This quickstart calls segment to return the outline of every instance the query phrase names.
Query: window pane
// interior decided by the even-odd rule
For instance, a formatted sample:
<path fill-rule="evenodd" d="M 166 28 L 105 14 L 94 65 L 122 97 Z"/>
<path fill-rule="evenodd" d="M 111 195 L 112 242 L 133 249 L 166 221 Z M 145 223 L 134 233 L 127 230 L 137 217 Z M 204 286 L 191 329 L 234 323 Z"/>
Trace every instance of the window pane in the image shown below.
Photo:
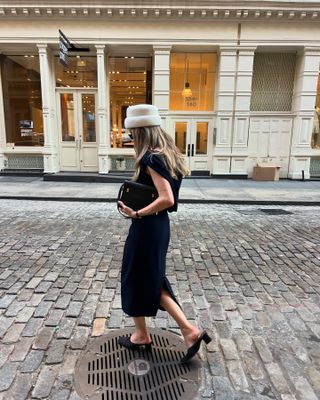
<path fill-rule="evenodd" d="M 75 136 L 74 103 L 73 94 L 69 93 L 60 94 L 61 106 L 61 130 L 62 138 L 61 136 L 62 141 L 75 141 Z"/>
<path fill-rule="evenodd" d="M 206 155 L 207 153 L 207 149 L 208 129 L 208 124 L 207 122 L 203 123 L 198 122 L 197 124 L 196 141 L 196 154 Z"/>
<path fill-rule="evenodd" d="M 216 53 L 172 53 L 170 64 L 170 110 L 191 111 L 213 111 L 214 107 L 214 98 L 216 71 Z"/>
<path fill-rule="evenodd" d="M 111 147 L 133 147 L 133 143 L 127 132 L 124 128 L 124 120 L 126 116 L 126 111 L 129 106 L 142 103 L 151 104 L 152 100 L 152 78 L 151 57 L 110 57 L 109 62 L 110 102 L 111 131 L 110 134 Z"/>
<path fill-rule="evenodd" d="M 179 149 L 182 154 L 186 155 L 186 145 L 187 127 L 187 123 L 183 122 L 177 122 L 175 125 L 175 143 L 176 145 Z"/>
<path fill-rule="evenodd" d="M 82 112 L 83 134 L 83 141 L 86 142 L 96 142 L 95 119 L 95 95 L 93 94 L 82 94 Z"/>
<path fill-rule="evenodd" d="M 15 146 L 42 146 L 44 141 L 43 129 L 42 106 L 39 60 L 37 55 L 19 55 L 13 56 L 2 56 L 0 60 L 1 62 L 2 79 L 6 133 L 6 138 L 8 143 L 14 143 Z"/>
<path fill-rule="evenodd" d="M 319 149 L 320 149 L 320 73 L 319 73 L 317 85 L 317 92 L 315 108 L 314 115 L 313 124 L 312 135 L 311 144 L 312 148 Z"/>
<path fill-rule="evenodd" d="M 96 56 L 68 56 L 68 67 L 66 67 L 60 63 L 59 56 L 55 56 L 54 59 L 55 68 L 56 86 L 59 87 L 81 87 L 90 88 L 97 87 L 97 67 Z"/>

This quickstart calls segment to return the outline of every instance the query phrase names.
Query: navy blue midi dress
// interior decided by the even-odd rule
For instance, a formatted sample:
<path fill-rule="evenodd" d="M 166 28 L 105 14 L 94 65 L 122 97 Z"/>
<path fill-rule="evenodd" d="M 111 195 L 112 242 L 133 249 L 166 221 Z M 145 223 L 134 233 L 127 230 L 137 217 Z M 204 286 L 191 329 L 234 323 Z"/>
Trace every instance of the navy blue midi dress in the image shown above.
<path fill-rule="evenodd" d="M 154 186 L 153 180 L 150 175 L 145 172 L 148 166 L 165 178 L 170 183 L 173 193 L 175 202 L 173 206 L 154 215 L 145 216 L 140 219 L 133 218 L 131 224 L 124 248 L 121 273 L 121 290 L 122 308 L 125 313 L 132 317 L 149 316 L 156 316 L 158 309 L 163 310 L 160 304 L 161 290 L 166 289 L 177 304 L 180 306 L 165 275 L 166 265 L 166 258 L 170 237 L 170 224 L 168 212 L 177 211 L 179 191 L 182 179 L 182 175 L 176 179 L 172 178 L 167 167 L 165 160 L 162 155 L 147 150 L 141 161 L 140 172 L 137 182 L 149 185 Z"/>

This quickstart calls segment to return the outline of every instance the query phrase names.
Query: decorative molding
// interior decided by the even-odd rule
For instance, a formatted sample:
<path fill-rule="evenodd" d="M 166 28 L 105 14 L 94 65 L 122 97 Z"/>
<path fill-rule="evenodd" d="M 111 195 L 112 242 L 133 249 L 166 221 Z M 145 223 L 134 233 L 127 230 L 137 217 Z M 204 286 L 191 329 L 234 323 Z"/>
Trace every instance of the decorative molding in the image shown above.
<path fill-rule="evenodd" d="M 37 3 L 33 5 L 24 4 L 20 5 L 15 2 L 10 6 L 6 5 L 1 6 L 0 11 L 0 18 L 11 18 L 36 19 L 37 17 L 74 18 L 80 19 L 83 18 L 107 17 L 116 19 L 120 17 L 128 19 L 138 18 L 163 19 L 186 19 L 201 20 L 205 19 L 252 20 L 278 20 L 299 21 L 303 20 L 318 21 L 320 18 L 320 2 L 293 2 L 295 3 L 268 1 L 265 8 L 263 6 L 264 1 L 258 2 L 249 2 L 243 1 L 240 6 L 233 2 L 221 2 L 215 1 L 208 5 L 209 1 L 189 1 L 187 5 L 181 6 L 179 1 L 171 2 L 166 5 L 164 1 L 156 6 L 151 3 L 143 5 L 129 4 L 126 1 L 119 5 L 111 4 L 107 1 L 94 5 L 94 1 L 81 6 L 74 1 L 64 3 L 61 1 L 51 2 L 43 1 L 42 4 Z"/>

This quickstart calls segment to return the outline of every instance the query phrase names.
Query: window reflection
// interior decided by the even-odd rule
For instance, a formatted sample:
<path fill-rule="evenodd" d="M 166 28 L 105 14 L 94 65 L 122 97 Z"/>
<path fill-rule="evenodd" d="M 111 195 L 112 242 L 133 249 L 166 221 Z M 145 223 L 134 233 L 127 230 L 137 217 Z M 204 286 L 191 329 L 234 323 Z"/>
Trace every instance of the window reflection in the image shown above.
<path fill-rule="evenodd" d="M 141 57 L 111 57 L 109 61 L 110 104 L 111 109 L 110 112 L 111 124 L 110 141 L 112 147 L 133 147 L 133 143 L 128 134 L 124 128 L 124 120 L 126 116 L 126 111 L 129 106 L 142 103 L 152 104 L 152 81 L 151 58 Z"/>
<path fill-rule="evenodd" d="M 197 123 L 196 142 L 196 154 L 206 155 L 207 153 L 207 148 L 208 128 L 208 123 L 206 122 Z"/>
<path fill-rule="evenodd" d="M 175 125 L 175 143 L 176 145 L 179 149 L 181 153 L 185 155 L 186 153 L 186 149 L 187 129 L 187 123 L 185 122 L 177 122 Z"/>
<path fill-rule="evenodd" d="M 320 149 L 320 74 L 319 72 L 317 87 L 317 92 L 316 103 L 314 112 L 313 125 L 312 136 L 312 140 L 311 142 L 312 148 L 319 149 Z"/>
<path fill-rule="evenodd" d="M 191 111 L 212 111 L 214 108 L 215 77 L 216 71 L 216 53 L 172 53 L 170 63 L 170 110 Z"/>
<path fill-rule="evenodd" d="M 93 88 L 97 87 L 97 67 L 96 56 L 68 56 L 68 67 L 66 67 L 60 63 L 59 56 L 55 56 L 54 59 L 55 68 L 56 86 L 59 87 L 76 87 Z"/>
<path fill-rule="evenodd" d="M 64 93 L 60 94 L 61 104 L 61 123 L 62 141 L 75 141 L 75 127 L 74 104 L 74 98 L 72 93 Z"/>
<path fill-rule="evenodd" d="M 96 142 L 95 121 L 95 95 L 93 94 L 83 94 L 82 97 L 82 107 L 83 135 L 83 141 L 86 142 Z"/>
<path fill-rule="evenodd" d="M 41 90 L 39 63 L 38 55 L 19 55 L 1 56 L 0 60 L 1 64 L 2 79 L 6 135 L 7 142 L 12 143 L 16 146 L 42 146 L 44 141 L 43 128 Z"/>

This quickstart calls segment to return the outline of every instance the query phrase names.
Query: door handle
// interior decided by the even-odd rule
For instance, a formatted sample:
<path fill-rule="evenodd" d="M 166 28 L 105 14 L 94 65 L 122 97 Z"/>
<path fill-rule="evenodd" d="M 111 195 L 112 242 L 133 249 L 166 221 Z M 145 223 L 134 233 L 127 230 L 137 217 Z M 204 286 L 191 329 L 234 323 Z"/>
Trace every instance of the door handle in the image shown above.
<path fill-rule="evenodd" d="M 194 144 L 192 144 L 192 147 L 191 156 L 194 156 Z"/>
<path fill-rule="evenodd" d="M 187 156 L 190 156 L 190 144 L 188 144 L 187 151 Z"/>

